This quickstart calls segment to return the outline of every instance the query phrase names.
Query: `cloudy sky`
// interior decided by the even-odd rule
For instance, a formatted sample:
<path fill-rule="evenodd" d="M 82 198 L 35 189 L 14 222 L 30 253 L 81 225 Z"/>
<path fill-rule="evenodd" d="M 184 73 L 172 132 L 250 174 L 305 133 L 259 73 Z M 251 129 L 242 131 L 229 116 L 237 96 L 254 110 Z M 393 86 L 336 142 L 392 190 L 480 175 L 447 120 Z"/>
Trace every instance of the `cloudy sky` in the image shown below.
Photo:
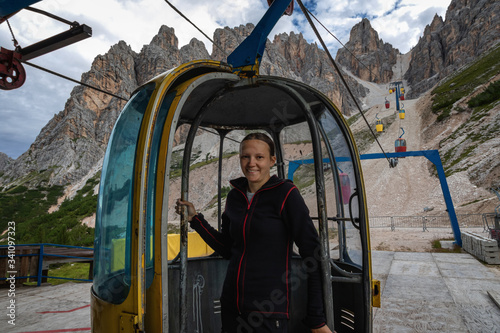
<path fill-rule="evenodd" d="M 179 15 L 163 0 L 44 0 L 32 6 L 66 19 L 90 26 L 93 31 L 92 37 L 49 54 L 34 58 L 30 62 L 80 81 L 82 73 L 89 71 L 92 61 L 97 55 L 106 53 L 112 45 L 123 39 L 136 53 L 157 34 L 161 25 L 173 26 L 181 48 L 194 37 L 204 42 L 208 51 L 212 50 L 211 43 Z M 348 42 L 350 29 L 363 18 L 367 17 L 382 39 L 406 54 L 414 45 L 436 13 L 444 18 L 450 0 L 303 0 L 304 5 L 335 35 L 344 43 Z M 0 90 L 0 151 L 15 159 L 27 150 L 45 124 L 56 114 L 62 111 L 72 89 L 76 84 L 25 65 L 27 77 L 24 85 L 17 89 L 8 91 Z M 174 5 L 211 37 L 216 28 L 233 27 L 250 22 L 256 24 L 268 6 L 266 0 L 221 0 L 217 1 L 197 0 L 169 0 Z M 22 48 L 69 29 L 67 25 L 44 16 L 23 10 L 9 20 L 15 37 Z M 284 16 L 275 27 L 270 36 L 283 32 L 301 32 L 309 42 L 316 42 L 315 37 L 300 10 L 296 3 L 293 16 Z M 0 46 L 12 50 L 13 46 L 12 37 L 8 26 L 5 22 L 0 25 Z M 319 29 L 334 57 L 340 45 L 323 30 Z"/>

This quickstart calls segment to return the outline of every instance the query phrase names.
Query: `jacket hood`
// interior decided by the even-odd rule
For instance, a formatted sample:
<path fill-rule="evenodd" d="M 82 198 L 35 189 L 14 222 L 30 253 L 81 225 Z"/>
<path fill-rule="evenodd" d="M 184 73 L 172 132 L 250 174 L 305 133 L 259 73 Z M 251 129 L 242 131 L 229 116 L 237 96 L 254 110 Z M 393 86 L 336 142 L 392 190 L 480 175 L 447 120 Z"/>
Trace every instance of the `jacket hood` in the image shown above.
<path fill-rule="evenodd" d="M 248 180 L 244 177 L 239 177 L 241 178 L 234 179 L 230 181 L 230 183 L 233 187 L 238 189 L 244 193 L 246 193 L 246 192 L 248 188 Z M 270 178 L 259 190 L 278 185 L 282 183 L 288 182 L 292 182 L 288 179 L 284 180 L 279 178 L 275 175 L 274 175 L 270 177 Z"/>

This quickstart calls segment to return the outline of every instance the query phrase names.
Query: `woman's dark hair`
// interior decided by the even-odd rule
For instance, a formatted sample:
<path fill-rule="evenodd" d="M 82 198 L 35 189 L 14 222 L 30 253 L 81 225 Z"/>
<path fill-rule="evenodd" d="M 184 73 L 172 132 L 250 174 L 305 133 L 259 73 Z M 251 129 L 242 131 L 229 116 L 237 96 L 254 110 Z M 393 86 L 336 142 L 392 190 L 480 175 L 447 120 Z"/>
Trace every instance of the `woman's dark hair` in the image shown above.
<path fill-rule="evenodd" d="M 240 145 L 245 141 L 250 140 L 259 140 L 265 142 L 269 147 L 270 153 L 270 157 L 275 156 L 275 146 L 273 140 L 267 135 L 263 133 L 258 132 L 254 132 L 249 134 L 245 136 Z"/>

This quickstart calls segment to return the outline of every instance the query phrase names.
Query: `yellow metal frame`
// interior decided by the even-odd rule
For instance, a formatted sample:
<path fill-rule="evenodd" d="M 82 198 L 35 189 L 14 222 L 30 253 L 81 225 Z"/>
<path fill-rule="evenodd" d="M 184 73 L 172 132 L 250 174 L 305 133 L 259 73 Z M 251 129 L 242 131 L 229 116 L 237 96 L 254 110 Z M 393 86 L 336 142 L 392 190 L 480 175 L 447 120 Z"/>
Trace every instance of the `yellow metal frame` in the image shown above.
<path fill-rule="evenodd" d="M 154 265 L 155 269 L 153 281 L 149 289 L 145 291 L 145 253 L 144 237 L 132 237 L 131 246 L 131 267 L 136 268 L 131 274 L 136 277 L 131 279 L 130 291 L 125 301 L 120 304 L 112 304 L 99 299 L 93 292 L 91 296 L 91 312 L 92 332 L 97 333 L 118 332 L 122 330 L 126 332 L 142 331 L 147 327 L 156 327 L 153 331 L 162 330 L 162 293 L 157 291 L 162 289 L 162 252 L 162 245 L 161 204 L 163 197 L 167 151 L 173 117 L 173 112 L 168 113 L 161 142 L 160 153 L 158 163 L 156 202 L 157 211 L 154 225 L 155 229 L 155 250 Z M 209 60 L 195 60 L 159 75 L 151 80 L 156 86 L 149 101 L 140 130 L 136 153 L 134 182 L 135 186 L 132 213 L 133 217 L 132 228 L 133 233 L 144 233 L 140 226 L 145 229 L 146 200 L 145 195 L 147 187 L 148 157 L 151 146 L 152 136 L 159 109 L 163 98 L 178 78 L 183 74 L 200 67 L 209 68 L 216 72 L 231 72 L 231 68 L 221 62 Z M 145 314 L 145 303 L 147 293 L 149 305 L 147 316 Z M 115 322 L 108 318 L 121 318 Z M 182 96 L 182 88 L 177 95 Z M 149 293 L 148 290 L 157 290 L 153 293 Z M 137 254 L 141 253 L 139 262 Z M 172 103 L 172 109 L 176 103 Z M 142 239 L 142 245 L 138 241 Z M 183 90 L 188 86 L 184 85 Z"/>

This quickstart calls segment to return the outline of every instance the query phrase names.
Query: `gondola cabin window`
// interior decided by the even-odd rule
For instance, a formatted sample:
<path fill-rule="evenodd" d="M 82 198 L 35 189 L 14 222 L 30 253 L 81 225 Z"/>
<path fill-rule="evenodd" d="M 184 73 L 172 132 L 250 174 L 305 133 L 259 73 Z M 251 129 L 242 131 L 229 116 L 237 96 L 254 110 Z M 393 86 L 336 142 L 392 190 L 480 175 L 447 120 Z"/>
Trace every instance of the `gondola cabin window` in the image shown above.
<path fill-rule="evenodd" d="M 145 110 L 155 86 L 154 83 L 145 86 L 131 98 L 120 115 L 111 134 L 103 164 L 96 218 L 94 253 L 95 259 L 93 286 L 95 293 L 102 299 L 111 303 L 118 304 L 124 301 L 129 293 L 131 274 L 130 259 L 132 211 L 135 167 L 134 163 L 139 133 Z"/>

